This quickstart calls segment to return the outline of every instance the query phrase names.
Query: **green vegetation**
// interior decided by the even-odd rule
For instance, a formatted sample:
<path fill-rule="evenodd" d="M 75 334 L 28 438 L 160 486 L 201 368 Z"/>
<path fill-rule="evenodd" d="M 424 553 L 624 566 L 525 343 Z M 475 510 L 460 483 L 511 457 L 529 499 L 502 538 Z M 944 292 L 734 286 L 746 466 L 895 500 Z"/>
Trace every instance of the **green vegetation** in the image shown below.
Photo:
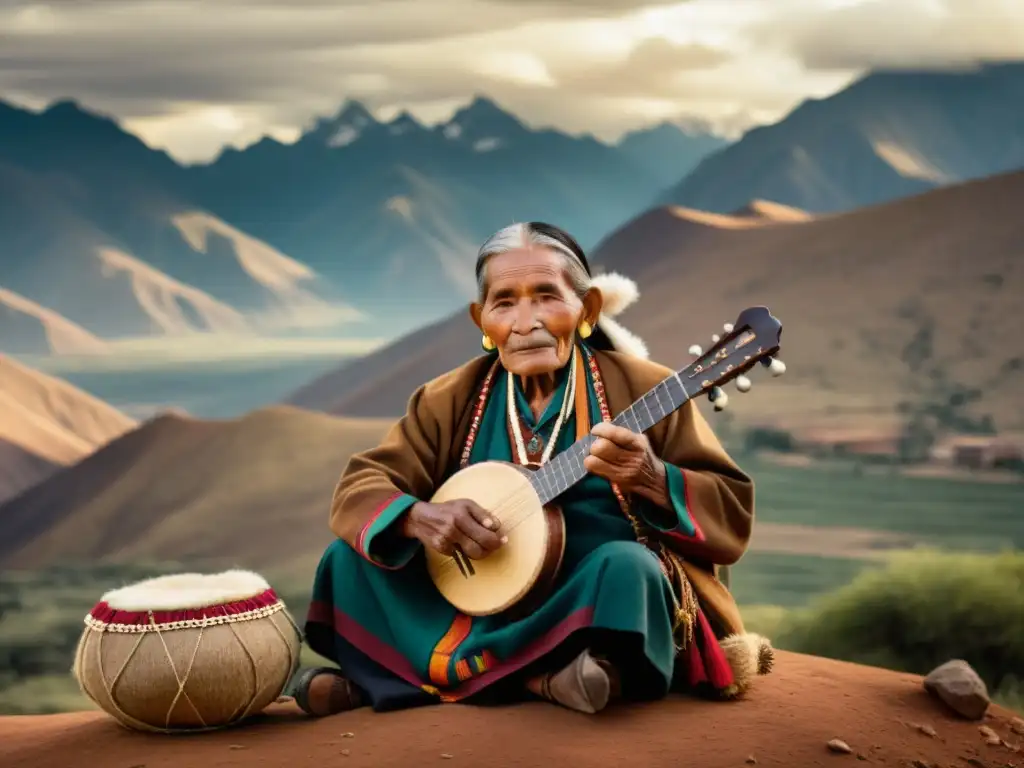
<path fill-rule="evenodd" d="M 1024 522 L 1020 510 L 1024 509 L 1024 483 L 972 482 L 962 480 L 902 476 L 894 469 L 857 470 L 850 462 L 805 468 L 776 466 L 753 458 L 744 458 L 741 464 L 757 480 L 757 521 L 822 526 L 844 526 L 912 534 L 926 543 L 951 550 L 999 550 L 1007 546 L 1024 550 Z"/>
<path fill-rule="evenodd" d="M 1024 669 L 1024 553 L 1008 552 L 996 555 L 963 554 L 927 551 L 896 555 L 887 567 L 864 571 L 847 586 L 787 614 L 767 607 L 749 613 L 750 628 L 769 634 L 779 648 L 922 674 L 953 657 L 969 662 L 1003 704 L 1024 712 L 1024 679 L 1018 677 Z"/>
<path fill-rule="evenodd" d="M 749 552 L 742 561 L 731 569 L 731 591 L 741 605 L 774 605 L 788 608 L 806 605 L 810 600 L 848 584 L 862 569 L 879 565 L 878 561 L 870 561 L 824 557 L 820 556 L 773 553 Z"/>

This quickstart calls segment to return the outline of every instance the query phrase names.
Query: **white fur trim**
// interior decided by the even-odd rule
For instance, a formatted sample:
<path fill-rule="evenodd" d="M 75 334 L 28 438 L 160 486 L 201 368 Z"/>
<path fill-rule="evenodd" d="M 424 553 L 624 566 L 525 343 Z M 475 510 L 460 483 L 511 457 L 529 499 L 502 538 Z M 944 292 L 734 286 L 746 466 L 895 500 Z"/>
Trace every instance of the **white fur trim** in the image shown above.
<path fill-rule="evenodd" d="M 590 283 L 601 292 L 603 299 L 602 311 L 597 324 L 604 332 L 616 351 L 645 359 L 649 357 L 648 349 L 642 339 L 629 331 L 619 323 L 612 319 L 638 300 L 639 290 L 636 282 L 616 272 L 612 272 L 595 276 Z"/>
<path fill-rule="evenodd" d="M 215 574 L 185 573 L 162 576 L 141 581 L 106 593 L 101 599 L 114 609 L 137 612 L 150 610 L 159 611 L 196 609 L 251 598 L 271 588 L 269 583 L 258 574 L 243 570 L 231 570 Z"/>
<path fill-rule="evenodd" d="M 605 332 L 615 351 L 645 359 L 649 357 L 648 349 L 642 339 L 625 328 L 615 320 L 602 314 L 598 320 L 598 326 Z"/>
<path fill-rule="evenodd" d="M 601 292 L 604 301 L 602 312 L 605 316 L 614 317 L 620 314 L 631 305 L 636 302 L 639 297 L 638 285 L 632 280 L 618 273 L 612 272 L 599 275 L 592 279 L 591 284 Z"/>

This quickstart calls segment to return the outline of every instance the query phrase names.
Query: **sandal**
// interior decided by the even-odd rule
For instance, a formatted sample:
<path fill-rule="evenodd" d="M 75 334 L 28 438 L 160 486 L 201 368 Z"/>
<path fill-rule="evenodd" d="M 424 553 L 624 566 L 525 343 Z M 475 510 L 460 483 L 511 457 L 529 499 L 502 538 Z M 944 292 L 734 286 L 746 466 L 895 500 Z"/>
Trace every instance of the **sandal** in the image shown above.
<path fill-rule="evenodd" d="M 292 693 L 296 703 L 302 711 L 311 716 L 322 717 L 352 710 L 363 705 L 363 697 L 359 688 L 341 674 L 338 668 L 320 667 L 305 670 L 295 679 Z"/>

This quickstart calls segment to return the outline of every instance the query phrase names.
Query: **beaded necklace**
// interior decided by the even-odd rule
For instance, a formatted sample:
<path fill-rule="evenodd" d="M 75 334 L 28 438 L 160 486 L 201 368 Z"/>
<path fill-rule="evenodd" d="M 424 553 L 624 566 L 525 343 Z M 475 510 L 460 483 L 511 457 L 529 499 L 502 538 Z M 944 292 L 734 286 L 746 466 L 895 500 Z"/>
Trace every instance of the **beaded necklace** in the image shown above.
<path fill-rule="evenodd" d="M 551 435 L 540 459 L 540 465 L 544 465 L 549 461 L 557 443 L 558 436 L 574 405 L 575 399 L 576 377 L 576 349 L 574 345 L 572 356 L 570 360 L 569 378 L 566 386 L 562 404 Z M 528 464 L 528 455 L 522 431 L 520 419 L 516 402 L 516 393 L 514 375 L 508 371 L 507 398 L 507 412 L 514 438 L 515 447 L 519 464 L 524 465 Z"/>

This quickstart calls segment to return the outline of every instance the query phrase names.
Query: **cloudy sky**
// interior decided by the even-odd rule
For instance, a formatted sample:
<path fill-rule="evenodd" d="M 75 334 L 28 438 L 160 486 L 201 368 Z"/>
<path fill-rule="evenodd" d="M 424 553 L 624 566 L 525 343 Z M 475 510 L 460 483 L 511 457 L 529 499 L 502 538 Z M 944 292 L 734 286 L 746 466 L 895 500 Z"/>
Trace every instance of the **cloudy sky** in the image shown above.
<path fill-rule="evenodd" d="M 63 96 L 115 116 L 152 145 L 165 147 L 181 160 L 207 159 L 225 144 L 244 145 L 267 133 L 286 140 L 294 137 L 317 116 L 335 112 L 346 96 L 362 100 L 383 119 L 405 108 L 428 123 L 443 119 L 475 93 L 485 93 L 532 125 L 591 132 L 612 140 L 624 130 L 667 118 L 701 118 L 726 131 L 777 118 L 805 97 L 828 95 L 872 67 L 961 67 L 982 60 L 1024 59 L 1024 0 L 593 0 L 49 0 L 0 0 L 0 98 L 36 108 Z"/>

